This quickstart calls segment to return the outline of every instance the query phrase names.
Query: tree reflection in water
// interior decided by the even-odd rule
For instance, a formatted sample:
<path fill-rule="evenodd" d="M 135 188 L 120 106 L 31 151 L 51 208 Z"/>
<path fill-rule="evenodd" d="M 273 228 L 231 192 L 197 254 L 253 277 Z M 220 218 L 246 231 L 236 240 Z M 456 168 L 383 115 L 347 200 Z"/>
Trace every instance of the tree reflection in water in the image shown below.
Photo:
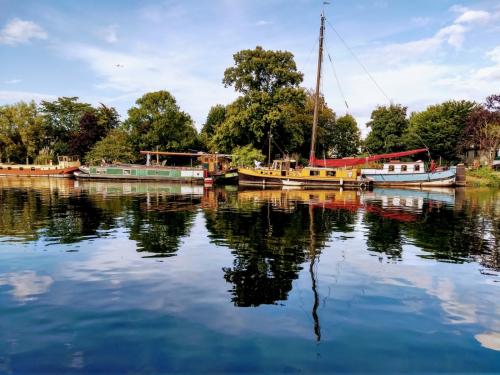
<path fill-rule="evenodd" d="M 452 191 L 455 198 L 454 206 L 447 206 L 438 200 L 428 199 L 422 201 L 420 209 L 410 208 L 417 214 L 414 220 L 402 220 L 395 216 L 389 217 L 373 210 L 366 210 L 363 221 L 367 228 L 367 250 L 385 254 L 391 259 L 396 260 L 401 258 L 404 244 L 409 243 L 416 245 L 424 252 L 420 257 L 435 260 L 458 263 L 477 261 L 486 267 L 495 270 L 500 270 L 500 213 L 497 207 L 497 194 L 491 191 L 477 192 Z M 371 202 L 381 208 L 380 202 Z M 382 207 L 386 211 L 392 207 Z"/>
<path fill-rule="evenodd" d="M 232 284 L 232 301 L 237 306 L 258 306 L 262 304 L 271 304 L 286 300 L 292 287 L 292 283 L 298 276 L 303 264 L 309 259 L 313 261 L 320 253 L 332 232 L 342 227 L 342 232 L 352 231 L 356 216 L 355 212 L 315 208 L 309 198 L 305 201 L 293 194 L 281 191 L 240 193 L 236 199 L 215 210 L 205 210 L 206 223 L 214 243 L 230 247 L 235 257 L 232 266 L 223 268 L 225 280 Z"/>
<path fill-rule="evenodd" d="M 156 198 L 153 204 L 147 202 L 147 198 L 143 198 L 134 200 L 128 209 L 129 215 L 127 221 L 131 239 L 137 241 L 137 252 L 149 253 L 144 257 L 167 257 L 175 255 L 181 243 L 181 238 L 189 235 L 196 213 L 196 206 L 201 201 L 189 197 L 161 196 Z"/>

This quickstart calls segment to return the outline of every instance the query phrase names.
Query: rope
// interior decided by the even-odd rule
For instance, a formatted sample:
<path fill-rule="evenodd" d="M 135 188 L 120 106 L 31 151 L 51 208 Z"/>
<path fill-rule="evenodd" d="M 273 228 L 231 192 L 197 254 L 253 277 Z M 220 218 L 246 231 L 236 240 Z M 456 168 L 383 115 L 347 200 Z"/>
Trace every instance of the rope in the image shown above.
<path fill-rule="evenodd" d="M 349 106 L 347 100 L 345 96 L 337 74 L 336 71 L 333 61 L 333 60 L 327 48 L 325 46 L 325 48 L 327 51 L 327 55 L 331 64 L 336 82 L 340 93 L 344 101 L 344 103 L 347 109 L 348 112 L 349 110 Z"/>
<path fill-rule="evenodd" d="M 387 100 L 388 102 L 392 102 L 388 96 L 385 92 L 376 81 L 361 61 L 356 55 L 354 52 L 348 45 L 342 37 L 328 20 L 327 19 L 327 23 L 339 38 L 343 44 L 344 46 L 351 54 L 356 61 L 362 68 L 377 88 Z"/>

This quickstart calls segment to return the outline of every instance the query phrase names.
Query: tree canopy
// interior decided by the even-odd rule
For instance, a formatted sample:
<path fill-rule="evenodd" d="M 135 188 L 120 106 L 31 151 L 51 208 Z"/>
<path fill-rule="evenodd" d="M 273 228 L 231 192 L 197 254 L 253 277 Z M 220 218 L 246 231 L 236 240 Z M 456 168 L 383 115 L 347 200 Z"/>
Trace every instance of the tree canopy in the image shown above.
<path fill-rule="evenodd" d="M 337 158 L 341 158 L 355 155 L 359 152 L 359 148 L 361 143 L 360 132 L 356 121 L 352 115 L 346 114 L 335 121 L 331 134 L 332 156 Z"/>
<path fill-rule="evenodd" d="M 253 91 L 265 92 L 272 95 L 277 89 L 288 88 L 296 88 L 303 81 L 303 74 L 298 71 L 295 63 L 293 53 L 286 51 L 282 51 L 264 50 L 260 45 L 250 51 L 250 49 L 239 51 L 233 55 L 235 65 L 226 69 L 224 73 L 223 83 L 226 87 L 233 86 L 237 92 L 247 94 Z"/>
<path fill-rule="evenodd" d="M 204 124 L 200 133 L 200 140 L 204 147 L 212 151 L 215 151 L 211 140 L 214 135 L 216 130 L 225 120 L 227 111 L 225 106 L 218 104 L 210 108 L 205 124 Z"/>
<path fill-rule="evenodd" d="M 500 95 L 492 95 L 486 98 L 485 104 L 476 106 L 469 114 L 459 147 L 464 151 L 473 148 L 481 149 L 486 151 L 485 155 L 490 165 L 495 156 L 496 151 L 500 148 Z"/>
<path fill-rule="evenodd" d="M 418 148 L 424 145 L 428 147 L 433 158 L 441 157 L 448 161 L 457 161 L 460 157 L 459 148 L 460 140 L 466 127 L 466 122 L 469 115 L 476 107 L 476 103 L 463 100 L 461 101 L 449 101 L 436 105 L 429 106 L 425 111 L 412 113 L 409 121 L 409 125 L 404 137 L 404 141 L 408 148 Z"/>
<path fill-rule="evenodd" d="M 297 70 L 293 56 L 290 52 L 266 50 L 259 46 L 252 50 L 243 50 L 234 55 L 235 66 L 226 69 L 223 81 L 226 86 L 234 86 L 235 90 L 242 94 L 232 103 L 225 107 L 224 116 L 216 116 L 216 111 L 222 112 L 221 108 L 211 110 L 206 124 L 217 124 L 213 128 L 206 125 L 207 132 L 213 129 L 213 135 L 209 143 L 212 150 L 229 153 L 237 147 L 251 145 L 262 153 L 267 155 L 271 134 L 271 153 L 273 157 L 277 154 L 299 154 L 304 157 L 309 156 L 312 123 L 314 108 L 314 95 L 301 87 L 302 73 Z M 330 153 L 333 146 L 332 132 L 335 124 L 335 113 L 330 109 L 321 95 L 319 104 L 320 110 L 317 135 L 316 150 L 318 154 Z"/>
<path fill-rule="evenodd" d="M 392 104 L 389 106 L 378 106 L 371 114 L 371 119 L 366 125 L 370 128 L 370 132 L 366 139 L 365 144 L 368 152 L 374 154 L 388 153 L 401 151 L 407 148 L 403 141 L 402 137 L 408 126 L 408 121 L 406 115 L 408 108 L 398 104 Z"/>
<path fill-rule="evenodd" d="M 153 150 L 157 148 L 162 151 L 181 150 L 187 150 L 198 145 L 197 141 L 198 136 L 191 117 L 186 113 L 180 110 L 174 97 L 167 91 L 158 91 L 145 94 L 136 101 L 136 106 L 132 107 L 128 112 L 128 117 L 123 126 L 130 131 L 131 141 L 136 151 L 143 150 Z"/>
<path fill-rule="evenodd" d="M 107 162 L 115 162 L 117 161 L 127 163 L 133 162 L 137 159 L 138 155 L 133 151 L 129 136 L 123 129 L 118 128 L 110 130 L 106 137 L 97 142 L 86 155 L 84 161 L 89 164 L 98 164 L 103 160 Z"/>

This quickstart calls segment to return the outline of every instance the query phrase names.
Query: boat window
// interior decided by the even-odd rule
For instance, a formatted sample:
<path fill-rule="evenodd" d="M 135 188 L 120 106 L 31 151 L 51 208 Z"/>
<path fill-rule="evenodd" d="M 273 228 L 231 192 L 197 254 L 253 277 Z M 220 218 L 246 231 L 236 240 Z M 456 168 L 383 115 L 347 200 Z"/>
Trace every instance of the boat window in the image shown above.
<path fill-rule="evenodd" d="M 24 168 L 23 167 L 19 167 L 19 170 L 23 170 Z"/>
<path fill-rule="evenodd" d="M 317 176 L 319 175 L 319 171 L 317 170 L 310 170 L 310 176 Z"/>
<path fill-rule="evenodd" d="M 131 170 L 124 169 L 123 171 L 123 175 L 130 175 L 131 174 Z"/>
<path fill-rule="evenodd" d="M 394 165 L 389 165 L 388 171 L 390 172 L 394 172 Z"/>
<path fill-rule="evenodd" d="M 3 169 L 3 166 L 0 166 L 0 169 Z"/>
<path fill-rule="evenodd" d="M 335 177 L 336 175 L 336 171 L 327 171 L 327 176 Z"/>
<path fill-rule="evenodd" d="M 13 168 L 9 167 L 6 169 L 10 170 Z"/>
<path fill-rule="evenodd" d="M 407 170 L 407 165 L 402 165 L 401 167 L 401 171 L 404 172 L 408 171 Z"/>
<path fill-rule="evenodd" d="M 414 167 L 414 171 L 420 171 L 420 165 L 418 164 L 417 163 Z"/>
<path fill-rule="evenodd" d="M 35 169 L 35 167 L 31 167 L 31 170 L 34 171 Z"/>

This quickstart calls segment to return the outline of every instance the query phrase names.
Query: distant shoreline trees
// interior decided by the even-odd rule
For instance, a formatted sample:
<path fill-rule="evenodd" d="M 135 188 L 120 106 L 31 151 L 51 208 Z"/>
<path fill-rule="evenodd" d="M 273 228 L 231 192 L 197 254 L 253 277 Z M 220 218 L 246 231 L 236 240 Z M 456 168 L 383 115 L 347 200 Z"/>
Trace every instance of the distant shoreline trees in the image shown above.
<path fill-rule="evenodd" d="M 250 155 L 261 160 L 271 146 L 271 157 L 289 155 L 305 162 L 309 155 L 310 140 L 315 97 L 312 92 L 302 88 L 303 74 L 297 69 L 292 52 L 267 50 L 259 46 L 234 53 L 234 65 L 225 70 L 222 82 L 226 87 L 232 86 L 240 96 L 230 104 L 212 106 L 199 134 L 189 114 L 181 110 L 172 94 L 165 90 L 143 94 L 128 111 L 128 117 L 122 122 L 115 108 L 101 104 L 96 107 L 79 101 L 78 97 L 61 97 L 53 101 L 43 101 L 38 105 L 33 101 L 0 106 L 0 162 L 33 163 L 45 163 L 56 160 L 58 155 L 76 155 L 89 164 L 104 161 L 137 162 L 140 150 L 182 151 L 205 150 L 222 153 L 236 153 L 241 160 L 247 162 Z M 407 107 L 400 104 L 379 106 L 372 111 L 370 121 L 366 124 L 370 131 L 363 142 L 354 116 L 348 114 L 338 117 L 321 95 L 316 148 L 316 157 L 339 158 L 353 156 L 363 151 L 373 154 L 401 151 L 416 148 L 428 147 L 432 157 L 454 163 L 461 160 L 464 152 L 471 148 L 485 150 L 490 164 L 500 146 L 500 94 L 489 96 L 484 104 L 453 100 L 429 106 L 423 111 L 407 114 Z"/>

